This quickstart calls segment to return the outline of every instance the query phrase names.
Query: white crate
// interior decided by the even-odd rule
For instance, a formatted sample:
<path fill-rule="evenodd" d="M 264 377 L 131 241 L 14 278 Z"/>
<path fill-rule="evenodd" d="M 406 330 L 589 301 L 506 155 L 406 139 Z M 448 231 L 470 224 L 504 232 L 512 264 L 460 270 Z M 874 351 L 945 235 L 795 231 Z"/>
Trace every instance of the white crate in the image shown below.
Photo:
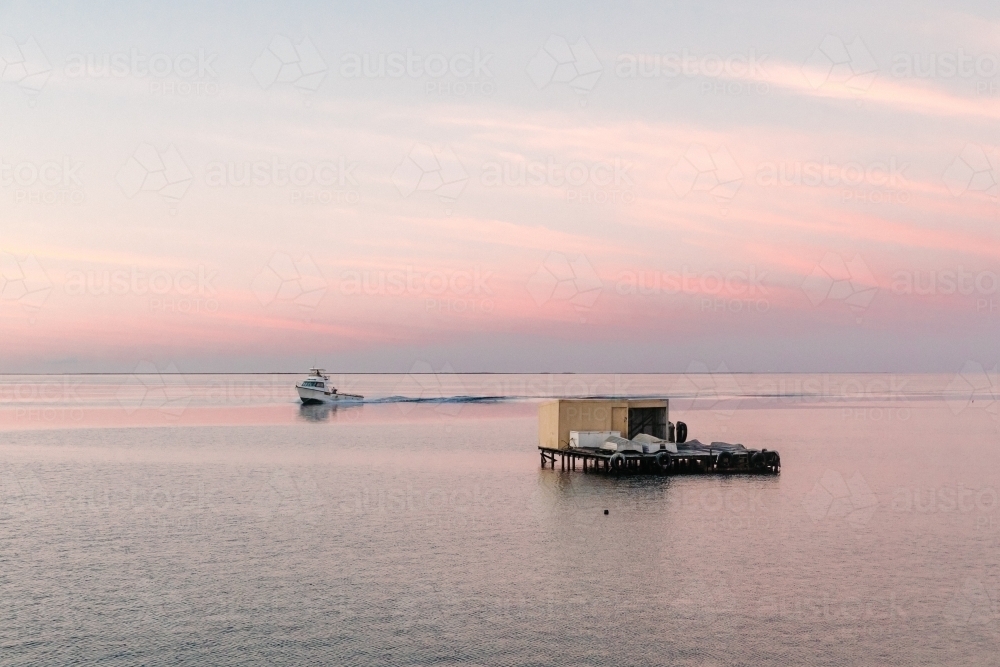
<path fill-rule="evenodd" d="M 570 431 L 570 448 L 600 448 L 608 437 L 621 437 L 621 431 Z"/>

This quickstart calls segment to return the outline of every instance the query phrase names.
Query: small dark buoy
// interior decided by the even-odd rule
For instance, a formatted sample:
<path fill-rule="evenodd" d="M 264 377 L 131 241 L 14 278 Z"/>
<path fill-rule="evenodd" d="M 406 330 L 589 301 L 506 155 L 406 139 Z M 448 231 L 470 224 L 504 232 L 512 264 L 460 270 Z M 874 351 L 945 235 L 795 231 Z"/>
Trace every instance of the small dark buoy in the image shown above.
<path fill-rule="evenodd" d="M 604 515 L 608 515 L 609 514 L 609 510 L 605 509 L 604 511 Z"/>

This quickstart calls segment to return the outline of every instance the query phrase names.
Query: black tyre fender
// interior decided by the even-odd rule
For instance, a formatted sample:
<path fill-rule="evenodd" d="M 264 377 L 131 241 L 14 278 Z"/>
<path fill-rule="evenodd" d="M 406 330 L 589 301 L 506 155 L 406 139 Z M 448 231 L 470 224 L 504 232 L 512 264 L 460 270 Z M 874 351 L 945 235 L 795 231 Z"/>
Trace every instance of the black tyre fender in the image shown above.
<path fill-rule="evenodd" d="M 761 452 L 754 452 L 750 457 L 749 461 L 751 468 L 755 469 L 759 469 L 763 467 L 765 463 L 765 455 Z"/>
<path fill-rule="evenodd" d="M 656 453 L 654 459 L 658 472 L 665 472 L 669 470 L 671 465 L 670 453 L 663 451 Z"/>
<path fill-rule="evenodd" d="M 623 454 L 619 452 L 617 452 L 610 457 L 609 461 L 609 465 L 612 470 L 619 471 L 624 467 L 625 463 L 625 458 Z"/>
<path fill-rule="evenodd" d="M 718 455 L 717 462 L 717 466 L 720 468 L 727 469 L 732 466 L 732 454 L 727 451 L 723 451 Z"/>
<path fill-rule="evenodd" d="M 686 442 L 688 433 L 687 425 L 683 422 L 677 422 L 675 432 L 675 439 L 676 443 L 682 444 Z"/>

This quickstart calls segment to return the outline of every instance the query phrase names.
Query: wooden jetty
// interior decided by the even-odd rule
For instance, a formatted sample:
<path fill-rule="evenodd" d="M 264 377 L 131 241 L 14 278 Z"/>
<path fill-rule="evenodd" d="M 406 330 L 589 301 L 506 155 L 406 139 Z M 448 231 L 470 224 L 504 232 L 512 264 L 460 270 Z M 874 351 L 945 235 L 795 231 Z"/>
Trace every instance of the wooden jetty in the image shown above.
<path fill-rule="evenodd" d="M 660 474 L 735 473 L 777 474 L 780 470 L 780 457 L 776 451 L 748 449 L 742 445 L 716 442 L 706 445 L 696 440 L 687 441 L 687 426 L 682 422 L 669 422 L 669 399 L 648 397 L 635 399 L 613 398 L 556 399 L 539 405 L 539 448 L 542 468 L 549 466 L 554 469 L 558 457 L 562 471 L 577 470 L 578 465 L 583 472 Z"/>
<path fill-rule="evenodd" d="M 780 472 L 780 457 L 777 451 L 746 449 L 741 446 L 719 443 L 715 446 L 694 442 L 677 444 L 677 453 L 664 450 L 647 454 L 630 451 L 614 452 L 598 449 L 556 449 L 539 446 L 542 468 L 549 466 L 554 470 L 558 458 L 562 472 L 580 470 L 585 473 L 634 474 L 655 474 L 664 475 L 713 473 L 718 474 L 776 474 Z"/>

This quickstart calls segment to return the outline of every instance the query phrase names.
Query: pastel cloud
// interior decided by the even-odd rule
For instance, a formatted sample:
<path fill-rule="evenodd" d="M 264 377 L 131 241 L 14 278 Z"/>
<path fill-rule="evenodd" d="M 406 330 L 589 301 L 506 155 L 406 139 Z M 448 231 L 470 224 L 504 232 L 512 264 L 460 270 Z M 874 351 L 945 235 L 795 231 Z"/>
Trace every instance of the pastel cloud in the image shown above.
<path fill-rule="evenodd" d="M 847 363 L 854 351 L 829 345 L 829 336 L 865 336 L 860 326 L 897 334 L 917 329 L 934 337 L 945 319 L 954 323 L 949 335 L 976 320 L 975 303 L 962 298 L 899 298 L 887 289 L 897 271 L 996 270 L 1000 256 L 996 199 L 987 188 L 952 188 L 945 174 L 968 144 L 992 151 L 1000 100 L 941 79 L 896 78 L 864 66 L 849 86 L 810 60 L 813 44 L 793 60 L 783 36 L 767 32 L 785 55 L 770 57 L 761 73 L 769 94 L 749 100 L 714 97 L 700 87 L 613 78 L 603 45 L 656 40 L 639 29 L 595 22 L 586 38 L 605 62 L 605 74 L 585 93 L 535 85 L 524 70 L 548 33 L 496 42 L 495 95 L 468 98 L 426 93 L 428 80 L 347 80 L 336 73 L 341 50 L 398 51 L 395 41 L 367 48 L 348 32 L 312 35 L 311 41 L 330 69 L 314 92 L 258 84 L 249 67 L 271 37 L 214 38 L 234 69 L 220 71 L 221 94 L 197 99 L 155 98 L 134 78 L 91 80 L 54 76 L 37 99 L 41 109 L 14 108 L 5 135 L 5 160 L 39 164 L 70 153 L 83 164 L 83 202 L 75 206 L 13 205 L 7 211 L 0 253 L 38 259 L 53 287 L 39 309 L 13 298 L 0 301 L 6 348 L 0 370 L 128 369 L 141 358 L 159 357 L 190 369 L 250 368 L 257 358 L 287 367 L 306 357 L 351 353 L 351 370 L 408 368 L 405 358 L 462 349 L 464 370 L 519 367 L 520 345 L 535 360 L 572 348 L 582 371 L 607 341 L 635 347 L 628 368 L 642 369 L 667 334 L 679 349 L 692 350 L 737 331 L 753 332 L 756 357 L 729 346 L 705 354 L 728 354 L 730 368 L 748 367 L 759 356 L 779 360 L 790 338 L 802 349 L 819 349 L 831 365 Z M 880 294 L 860 312 L 834 299 L 814 304 L 802 285 L 828 255 L 849 259 L 860 256 L 879 282 Z M 192 177 L 189 187 L 171 201 L 144 191 L 125 193 L 114 178 L 142 145 L 175 149 Z M 331 182 L 298 186 L 279 183 L 273 172 L 299 163 L 333 169 Z M 119 273 L 167 276 L 173 283 L 160 294 L 131 284 L 116 292 L 107 282 Z M 547 264 L 586 266 L 587 279 L 555 271 L 551 296 L 531 287 Z M 947 14 L 950 31 L 984 40 L 973 18 Z M 108 35 L 67 47 L 84 53 L 120 48 Z M 433 184 L 434 159 L 455 168 L 447 194 Z M 466 51 L 468 44 L 421 43 L 422 53 Z M 236 183 L 250 165 L 271 179 L 260 185 Z M 927 365 L 945 366 L 965 351 L 957 344 Z M 733 311 L 748 299 L 767 302 L 765 312 Z M 680 290 L 664 282 L 687 272 L 697 277 Z M 595 279 L 602 284 L 597 298 L 575 299 Z M 50 16 L 53 36 L 38 42 L 51 45 L 67 26 Z M 764 276 L 765 292 L 746 292 L 751 275 Z M 31 187 L 2 189 L 6 199 L 43 190 Z M 295 270 L 265 275 L 276 256 Z M 897 40 L 915 39 L 905 27 L 885 27 Z M 692 30 L 691 42 L 715 40 L 714 32 Z M 206 293 L 197 286 L 199 272 L 213 275 Z M 400 165 L 414 185 L 400 188 Z M 300 31 L 281 19 L 273 30 Z M 721 289 L 715 276 L 737 276 Z M 829 30 L 809 23 L 811 35 Z M 416 275 L 422 287 L 405 286 Z"/>

